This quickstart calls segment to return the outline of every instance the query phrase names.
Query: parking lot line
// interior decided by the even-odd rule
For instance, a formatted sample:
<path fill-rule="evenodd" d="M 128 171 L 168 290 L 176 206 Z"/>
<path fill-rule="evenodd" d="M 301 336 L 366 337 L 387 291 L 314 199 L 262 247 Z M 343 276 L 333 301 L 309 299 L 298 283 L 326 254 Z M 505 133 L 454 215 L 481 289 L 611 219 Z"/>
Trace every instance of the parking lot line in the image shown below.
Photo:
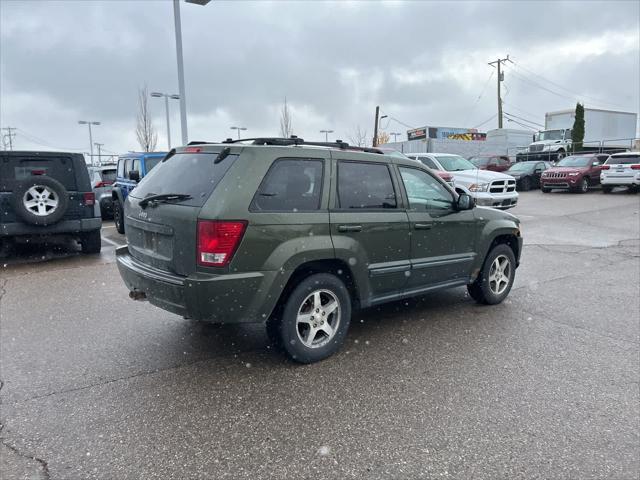
<path fill-rule="evenodd" d="M 113 246 L 118 247 L 125 246 L 122 244 L 120 244 L 103 236 L 101 237 L 103 241 Z"/>

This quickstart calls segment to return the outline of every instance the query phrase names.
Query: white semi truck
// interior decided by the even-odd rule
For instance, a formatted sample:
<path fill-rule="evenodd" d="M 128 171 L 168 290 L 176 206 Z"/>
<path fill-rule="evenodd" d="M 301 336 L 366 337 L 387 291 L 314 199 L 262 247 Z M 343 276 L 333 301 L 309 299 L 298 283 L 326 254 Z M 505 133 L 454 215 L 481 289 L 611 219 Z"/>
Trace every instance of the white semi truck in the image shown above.
<path fill-rule="evenodd" d="M 583 144 L 581 151 L 597 151 L 614 152 L 628 149 L 632 147 L 636 137 L 637 113 L 584 108 L 585 132 Z M 548 160 L 553 161 L 561 159 L 572 151 L 572 143 L 571 134 L 575 118 L 575 109 L 545 113 L 545 129 L 535 134 L 533 143 L 529 145 L 526 151 L 518 153 L 517 160 Z"/>

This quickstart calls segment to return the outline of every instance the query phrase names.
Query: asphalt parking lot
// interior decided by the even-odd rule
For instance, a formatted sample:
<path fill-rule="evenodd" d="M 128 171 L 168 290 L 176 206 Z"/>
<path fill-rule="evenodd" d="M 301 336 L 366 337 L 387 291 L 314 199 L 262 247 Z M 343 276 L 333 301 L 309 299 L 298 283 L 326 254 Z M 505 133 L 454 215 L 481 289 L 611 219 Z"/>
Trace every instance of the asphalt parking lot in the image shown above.
<path fill-rule="evenodd" d="M 20 246 L 16 258 L 0 261 L 1 479 L 276 478 L 510 478 L 637 479 L 640 475 L 640 214 L 640 196 L 618 191 L 606 196 L 597 190 L 584 194 L 525 192 L 513 212 L 522 218 L 525 247 L 512 294 L 503 304 L 489 308 L 476 305 L 461 288 L 360 312 L 354 318 L 345 349 L 319 364 L 298 366 L 270 347 L 260 325 L 212 327 L 188 321 L 144 303 L 130 301 L 114 264 L 114 247 L 124 241 L 108 221 L 103 230 L 103 252 L 98 256 L 80 256 L 74 244 Z"/>

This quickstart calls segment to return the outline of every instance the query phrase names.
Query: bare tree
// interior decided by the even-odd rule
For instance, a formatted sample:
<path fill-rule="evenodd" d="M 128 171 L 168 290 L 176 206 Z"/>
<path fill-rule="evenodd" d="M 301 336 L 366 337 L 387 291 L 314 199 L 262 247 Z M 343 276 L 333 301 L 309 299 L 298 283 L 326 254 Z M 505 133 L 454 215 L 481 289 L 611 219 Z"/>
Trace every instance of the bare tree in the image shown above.
<path fill-rule="evenodd" d="M 289 138 L 293 133 L 292 122 L 292 118 L 290 110 L 287 103 L 286 97 L 285 97 L 280 116 L 280 131 L 281 137 L 285 138 Z"/>
<path fill-rule="evenodd" d="M 157 134 L 153 125 L 148 107 L 148 99 L 149 95 L 147 85 L 138 89 L 138 107 L 136 133 L 137 139 L 142 150 L 142 151 L 147 152 L 155 151 L 157 140 Z"/>
<path fill-rule="evenodd" d="M 367 131 L 362 129 L 359 124 L 353 128 L 352 132 L 347 135 L 351 144 L 360 147 L 364 147 L 368 145 L 367 136 Z"/>
<path fill-rule="evenodd" d="M 390 139 L 390 135 L 386 132 L 382 131 L 379 131 L 378 134 L 376 145 L 380 145 L 388 143 Z"/>

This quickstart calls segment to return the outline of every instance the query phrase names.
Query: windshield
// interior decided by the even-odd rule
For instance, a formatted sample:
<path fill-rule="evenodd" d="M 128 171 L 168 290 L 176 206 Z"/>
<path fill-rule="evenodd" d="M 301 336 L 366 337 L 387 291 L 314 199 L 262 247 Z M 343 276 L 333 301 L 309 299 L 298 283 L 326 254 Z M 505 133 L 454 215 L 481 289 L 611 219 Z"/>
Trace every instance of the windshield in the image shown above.
<path fill-rule="evenodd" d="M 507 171 L 508 172 L 513 172 L 532 171 L 537 162 L 520 162 L 511 166 Z"/>
<path fill-rule="evenodd" d="M 563 138 L 563 130 L 549 130 L 547 131 L 543 131 L 539 133 L 538 138 L 539 141 L 552 140 L 562 140 Z"/>
<path fill-rule="evenodd" d="M 616 164 L 636 164 L 640 163 L 640 155 L 622 155 L 620 156 L 611 156 L 605 163 L 609 165 Z"/>
<path fill-rule="evenodd" d="M 490 159 L 489 157 L 471 157 L 469 160 L 472 164 L 478 167 L 487 165 Z"/>
<path fill-rule="evenodd" d="M 590 165 L 595 159 L 591 157 L 577 156 L 570 156 L 565 158 L 558 162 L 556 166 L 563 167 L 585 167 Z"/>
<path fill-rule="evenodd" d="M 477 168 L 474 164 L 462 157 L 457 155 L 438 155 L 436 158 L 445 170 L 450 171 L 454 171 L 473 170 Z"/>

